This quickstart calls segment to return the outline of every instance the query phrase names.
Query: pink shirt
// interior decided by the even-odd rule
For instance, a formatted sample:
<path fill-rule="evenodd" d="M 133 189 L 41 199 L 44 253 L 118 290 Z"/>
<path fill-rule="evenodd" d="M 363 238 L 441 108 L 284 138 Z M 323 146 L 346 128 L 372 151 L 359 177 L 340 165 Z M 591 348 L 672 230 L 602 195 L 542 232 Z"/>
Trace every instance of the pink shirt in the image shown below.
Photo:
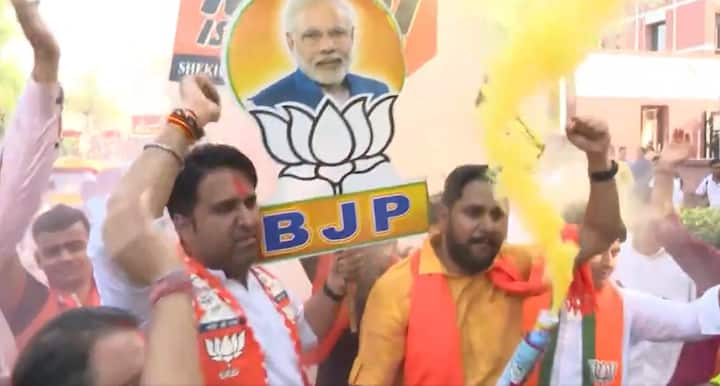
<path fill-rule="evenodd" d="M 17 105 L 15 113 L 6 131 L 0 152 L 0 218 L 2 222 L 0 229 L 0 256 L 13 256 L 16 252 L 16 247 L 23 237 L 40 205 L 43 194 L 48 187 L 52 166 L 58 154 L 58 144 L 60 136 L 61 93 L 59 84 L 42 84 L 30 79 Z"/>

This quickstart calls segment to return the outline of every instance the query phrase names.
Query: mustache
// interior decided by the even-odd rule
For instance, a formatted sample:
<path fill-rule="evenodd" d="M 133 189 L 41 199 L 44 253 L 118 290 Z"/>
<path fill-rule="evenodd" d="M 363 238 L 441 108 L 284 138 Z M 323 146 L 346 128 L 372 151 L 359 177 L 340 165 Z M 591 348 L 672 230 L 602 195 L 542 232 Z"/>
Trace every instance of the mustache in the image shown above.
<path fill-rule="evenodd" d="M 315 64 L 320 64 L 328 62 L 337 61 L 344 61 L 344 59 L 342 56 L 338 55 L 334 55 L 330 56 L 324 57 L 315 61 Z"/>
<path fill-rule="evenodd" d="M 467 244 L 485 244 L 485 243 L 493 245 L 497 245 L 498 243 L 499 236 L 497 235 L 487 235 L 483 236 L 479 236 L 470 238 L 467 242 Z"/>

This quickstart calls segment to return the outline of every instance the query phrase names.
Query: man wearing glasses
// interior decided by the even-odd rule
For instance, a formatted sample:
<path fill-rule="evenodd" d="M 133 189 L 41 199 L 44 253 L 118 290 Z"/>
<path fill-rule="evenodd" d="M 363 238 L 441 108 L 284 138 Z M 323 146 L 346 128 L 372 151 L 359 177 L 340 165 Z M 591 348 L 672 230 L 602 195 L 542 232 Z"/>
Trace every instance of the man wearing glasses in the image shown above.
<path fill-rule="evenodd" d="M 285 36 L 289 50 L 297 66 L 295 71 L 267 87 L 251 99 L 254 105 L 272 107 L 284 102 L 297 102 L 315 108 L 326 95 L 341 106 L 351 97 L 361 94 L 370 94 L 375 97 L 389 92 L 387 85 L 376 80 L 350 73 L 349 68 L 351 64 L 355 29 L 355 14 L 352 6 L 344 0 L 289 0 L 285 10 Z"/>

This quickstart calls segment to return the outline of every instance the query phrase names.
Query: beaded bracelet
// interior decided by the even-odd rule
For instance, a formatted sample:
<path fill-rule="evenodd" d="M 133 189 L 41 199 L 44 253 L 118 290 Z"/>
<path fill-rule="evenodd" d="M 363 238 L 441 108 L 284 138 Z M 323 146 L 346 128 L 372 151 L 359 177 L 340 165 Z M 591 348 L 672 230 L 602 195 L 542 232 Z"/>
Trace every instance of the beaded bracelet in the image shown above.
<path fill-rule="evenodd" d="M 167 122 L 180 128 L 188 139 L 193 142 L 198 140 L 204 136 L 204 130 L 197 124 L 197 114 L 189 109 L 176 109 L 167 117 Z"/>

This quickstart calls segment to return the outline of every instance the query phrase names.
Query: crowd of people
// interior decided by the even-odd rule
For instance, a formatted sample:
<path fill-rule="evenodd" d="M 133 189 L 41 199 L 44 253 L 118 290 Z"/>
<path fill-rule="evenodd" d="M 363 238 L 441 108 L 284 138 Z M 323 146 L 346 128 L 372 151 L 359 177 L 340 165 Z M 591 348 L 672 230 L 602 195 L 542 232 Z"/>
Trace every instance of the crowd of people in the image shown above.
<path fill-rule="evenodd" d="M 260 201 L 255 192 L 259 177 L 252 160 L 232 146 L 199 142 L 222 114 L 218 92 L 207 76 L 188 76 L 180 82 L 180 101 L 159 133 L 114 183 L 91 194 L 82 209 L 60 204 L 38 214 L 61 138 L 62 89 L 58 80 L 60 47 L 38 12 L 36 1 L 11 0 L 19 23 L 34 52 L 34 66 L 2 143 L 0 166 L 0 385 L 28 386 L 247 385 L 495 385 L 518 344 L 551 302 L 552 284 L 547 280 L 542 249 L 507 243 L 510 203 L 497 195 L 494 173 L 485 165 L 459 165 L 448 174 L 441 192 L 430 197 L 430 228 L 419 246 L 402 252 L 396 242 L 385 242 L 304 259 L 301 264 L 314 290 L 308 300 L 295 297 L 275 275 L 260 264 Z M 720 338 L 720 250 L 692 236 L 679 220 L 673 195 L 678 167 L 691 156 L 691 144 L 686 134 L 679 130 L 650 163 L 633 163 L 632 174 L 643 177 L 642 189 L 621 189 L 620 177 L 628 172 L 623 148 L 614 159 L 608 127 L 598 119 L 571 117 L 565 139 L 587 158 L 588 197 L 582 202 L 568 202 L 562 239 L 578 245 L 572 284 L 548 349 L 522 385 L 701 385 L 714 378 Z M 39 280 L 22 262 L 17 246 L 28 231 L 35 244 L 35 261 L 48 281 Z M 713 202 L 717 171 L 698 188 Z M 313 378 L 307 369 L 318 366 Z M 354 303 L 345 301 L 352 290 Z"/>

